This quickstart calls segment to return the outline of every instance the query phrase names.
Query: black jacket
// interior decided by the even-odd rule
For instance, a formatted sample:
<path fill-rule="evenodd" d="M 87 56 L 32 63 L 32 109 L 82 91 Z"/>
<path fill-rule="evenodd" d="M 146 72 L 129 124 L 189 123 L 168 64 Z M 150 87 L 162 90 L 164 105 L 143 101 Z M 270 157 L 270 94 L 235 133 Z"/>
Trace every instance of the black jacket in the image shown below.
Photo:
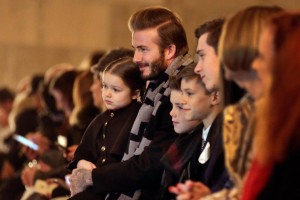
<path fill-rule="evenodd" d="M 283 163 L 277 164 L 275 165 L 272 173 L 271 174 L 269 179 L 264 188 L 261 192 L 257 199 L 262 200 L 269 200 L 296 199 L 300 199 L 300 170 L 299 172 L 300 166 L 300 149 L 289 155 Z"/>
<path fill-rule="evenodd" d="M 181 135 L 172 145 L 168 151 L 161 160 L 165 168 L 164 175 L 162 179 L 162 199 L 171 199 L 175 197 L 168 192 L 168 187 L 184 181 L 190 179 L 194 181 L 200 181 L 209 187 L 214 192 L 223 188 L 229 179 L 225 166 L 224 159 L 224 153 L 222 139 L 222 124 L 223 126 L 222 114 L 220 113 L 216 118 L 213 123 L 208 134 L 205 144 L 208 142 L 210 143 L 210 156 L 208 161 L 203 164 L 199 163 L 198 158 L 202 152 L 201 148 L 202 144 L 202 134 L 203 124 L 201 124 L 190 134 Z"/>
<path fill-rule="evenodd" d="M 67 168 L 71 170 L 75 168 L 79 160 L 83 159 L 89 161 L 93 163 L 98 167 L 108 164 L 121 161 L 123 154 L 127 147 L 128 142 L 131 128 L 134 120 L 137 114 L 141 104 L 135 101 L 125 107 L 116 111 L 110 111 L 108 110 L 103 113 L 98 115 L 90 124 L 85 132 L 72 160 L 72 161 Z"/>

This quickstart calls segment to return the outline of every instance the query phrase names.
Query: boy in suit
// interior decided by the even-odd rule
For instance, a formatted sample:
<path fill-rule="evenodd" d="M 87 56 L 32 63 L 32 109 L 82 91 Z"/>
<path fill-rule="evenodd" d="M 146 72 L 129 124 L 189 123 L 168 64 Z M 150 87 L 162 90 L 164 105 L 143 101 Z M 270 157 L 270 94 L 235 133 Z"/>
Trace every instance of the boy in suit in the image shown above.
<path fill-rule="evenodd" d="M 224 155 L 222 143 L 222 126 L 221 103 L 221 98 L 218 91 L 208 92 L 205 87 L 199 76 L 194 73 L 195 64 L 191 64 L 186 67 L 176 76 L 170 79 L 171 95 L 171 102 L 173 106 L 171 113 L 172 119 L 176 133 L 181 134 L 171 146 L 168 151 L 161 160 L 165 167 L 165 171 L 162 181 L 162 186 L 165 189 L 162 194 L 164 199 L 172 199 L 172 195 L 168 194 L 166 190 L 170 186 L 189 179 L 196 181 L 200 181 L 209 187 L 209 190 L 216 191 L 222 188 L 228 179 L 224 164 Z M 179 122 L 175 109 L 185 118 Z M 175 192 L 176 188 L 172 186 L 170 192 Z"/>

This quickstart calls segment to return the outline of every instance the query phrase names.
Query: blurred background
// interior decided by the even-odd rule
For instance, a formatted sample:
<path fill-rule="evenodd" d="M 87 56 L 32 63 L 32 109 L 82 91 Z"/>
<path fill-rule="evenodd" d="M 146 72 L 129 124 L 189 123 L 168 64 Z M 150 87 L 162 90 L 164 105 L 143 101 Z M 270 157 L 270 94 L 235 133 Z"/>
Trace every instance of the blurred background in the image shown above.
<path fill-rule="evenodd" d="M 0 20 L 1 24 L 0 33 L 0 85 L 15 89 L 19 81 L 26 76 L 36 73 L 43 73 L 51 66 L 58 63 L 66 62 L 78 67 L 84 66 L 84 59 L 96 50 L 106 50 L 116 47 L 131 47 L 131 35 L 127 27 L 127 21 L 132 13 L 142 7 L 153 5 L 160 5 L 165 6 L 178 13 L 181 17 L 185 26 L 190 46 L 190 53 L 194 52 L 196 41 L 194 38 L 194 29 L 204 21 L 220 17 L 223 17 L 247 6 L 256 4 L 265 5 L 277 5 L 289 10 L 300 10 L 300 0 L 21 0 L 0 0 Z"/>

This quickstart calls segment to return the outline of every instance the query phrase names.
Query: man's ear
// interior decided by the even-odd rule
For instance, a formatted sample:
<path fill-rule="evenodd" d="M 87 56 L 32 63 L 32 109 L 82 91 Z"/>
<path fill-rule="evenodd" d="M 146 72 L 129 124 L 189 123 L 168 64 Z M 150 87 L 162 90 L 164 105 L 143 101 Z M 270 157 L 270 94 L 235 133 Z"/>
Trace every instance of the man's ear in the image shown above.
<path fill-rule="evenodd" d="M 165 47 L 164 54 L 166 60 L 170 60 L 175 58 L 176 48 L 177 47 L 173 44 L 169 45 L 166 49 Z"/>
<path fill-rule="evenodd" d="M 218 91 L 216 91 L 212 93 L 211 96 L 211 105 L 217 105 L 221 103 L 220 92 Z"/>

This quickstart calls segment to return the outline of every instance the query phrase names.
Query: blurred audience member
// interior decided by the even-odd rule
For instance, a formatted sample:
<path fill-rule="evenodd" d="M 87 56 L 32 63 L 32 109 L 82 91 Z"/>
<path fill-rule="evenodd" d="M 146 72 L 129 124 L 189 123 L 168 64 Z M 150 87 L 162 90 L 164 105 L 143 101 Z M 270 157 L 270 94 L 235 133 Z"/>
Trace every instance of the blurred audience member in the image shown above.
<path fill-rule="evenodd" d="M 70 126 L 71 126 L 74 131 L 80 133 L 76 136 L 80 138 L 78 138 L 73 140 L 80 141 L 83 135 L 85 130 L 90 123 L 96 116 L 99 112 L 99 109 L 94 106 L 93 103 L 93 98 L 91 93 L 89 89 L 91 86 L 93 82 L 93 77 L 92 73 L 88 70 L 83 72 L 79 75 L 77 77 L 74 83 L 73 92 L 74 109 L 73 110 L 69 119 Z M 71 161 L 72 158 L 76 149 L 77 145 L 76 146 L 70 147 L 68 149 L 67 161 Z"/>
<path fill-rule="evenodd" d="M 256 132 L 254 144 L 254 159 L 245 183 L 242 199 L 248 200 L 257 199 L 300 199 L 299 186 L 300 188 L 300 174 L 299 170 L 300 166 L 300 130 L 299 126 L 300 118 L 300 95 L 299 91 L 300 85 L 299 77 L 300 69 L 300 42 L 299 38 L 300 32 L 300 13 L 284 13 L 273 18 L 265 25 L 260 39 L 258 53 L 256 58 L 253 64 L 253 68 L 257 70 L 262 82 L 262 90 L 268 95 L 257 103 Z"/>
<path fill-rule="evenodd" d="M 0 88 L 0 154 L 7 153 L 8 149 L 8 147 L 6 143 L 5 145 L 5 140 L 11 133 L 9 126 L 8 119 L 8 118 L 13 106 L 14 97 L 14 93 L 7 88 L 3 87 L 4 88 Z M 0 170 L 2 165 L 1 162 L 4 160 L 0 159 Z"/>
<path fill-rule="evenodd" d="M 91 66 L 95 65 L 104 54 L 105 52 L 103 51 L 97 50 L 93 52 L 89 55 L 83 59 L 83 60 L 79 65 L 79 70 L 89 70 Z"/>

